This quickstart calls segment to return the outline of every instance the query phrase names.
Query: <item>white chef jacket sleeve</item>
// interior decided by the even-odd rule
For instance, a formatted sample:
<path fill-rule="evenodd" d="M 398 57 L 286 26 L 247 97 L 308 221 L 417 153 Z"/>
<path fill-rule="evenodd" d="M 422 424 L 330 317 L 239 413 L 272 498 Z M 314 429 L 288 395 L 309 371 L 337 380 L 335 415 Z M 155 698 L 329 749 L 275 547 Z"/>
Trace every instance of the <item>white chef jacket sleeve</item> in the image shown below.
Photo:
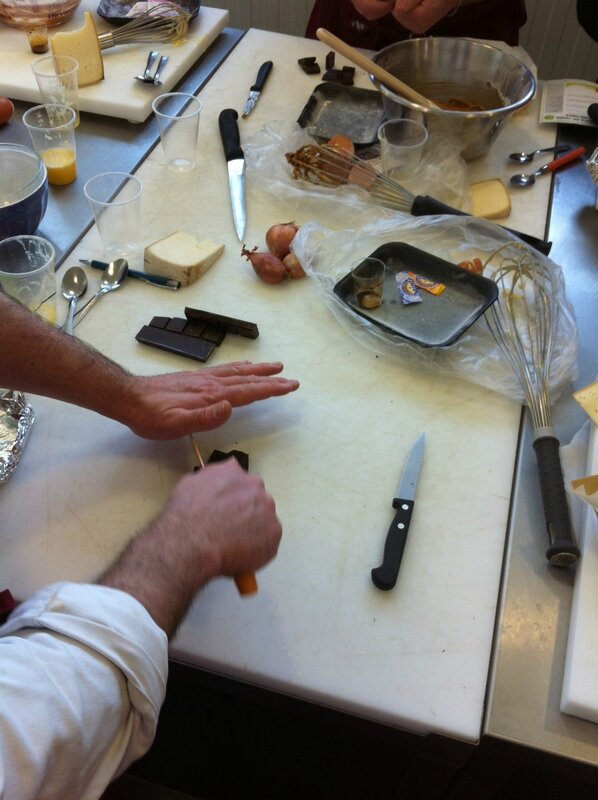
<path fill-rule="evenodd" d="M 18 607 L 0 629 L 0 799 L 5 800 L 41 800 L 59 797 L 63 800 L 91 800 L 99 797 L 113 778 L 146 752 L 154 739 L 159 711 L 164 698 L 168 667 L 168 646 L 166 634 L 158 627 L 144 607 L 130 595 L 113 588 L 88 584 L 60 583 L 44 588 Z"/>

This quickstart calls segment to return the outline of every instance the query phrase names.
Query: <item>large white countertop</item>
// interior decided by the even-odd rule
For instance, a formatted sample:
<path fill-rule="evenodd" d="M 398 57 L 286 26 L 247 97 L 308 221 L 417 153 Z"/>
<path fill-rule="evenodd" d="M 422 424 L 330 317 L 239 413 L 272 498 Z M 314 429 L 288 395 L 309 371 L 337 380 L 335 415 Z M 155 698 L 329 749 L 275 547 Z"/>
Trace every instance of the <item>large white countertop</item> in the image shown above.
<path fill-rule="evenodd" d="M 296 118 L 318 79 L 301 73 L 296 58 L 327 53 L 320 43 L 251 29 L 201 93 L 199 168 L 181 177 L 166 171 L 161 147 L 155 149 L 137 172 L 143 183 L 144 246 L 177 228 L 226 244 L 225 254 L 197 284 L 175 293 L 129 280 L 121 290 L 101 300 L 75 332 L 127 368 L 144 373 L 193 368 L 196 363 L 136 343 L 134 334 L 155 315 L 183 317 L 187 305 L 257 322 L 261 335 L 254 341 L 229 335 L 208 364 L 236 359 L 283 360 L 286 374 L 301 379 L 301 389 L 293 395 L 237 410 L 225 428 L 197 437 L 204 456 L 214 450 L 243 449 L 274 496 L 285 533 L 278 557 L 259 574 L 260 593 L 241 600 L 230 580 L 215 580 L 199 595 L 172 645 L 172 657 L 236 678 L 419 733 L 435 732 L 474 743 L 480 735 L 521 411 L 518 403 L 469 383 L 441 377 L 419 367 L 402 367 L 354 341 L 326 308 L 312 278 L 271 287 L 260 282 L 241 255 L 231 220 L 226 170 L 216 119 L 223 107 L 241 109 L 261 62 L 270 58 L 275 65 L 259 103 L 249 119 L 240 122 L 242 140 L 270 121 Z M 21 463 L 0 494 L 2 517 L 0 582 L 20 597 L 55 579 L 89 580 L 111 560 L 135 531 L 157 512 L 177 478 L 193 466 L 188 440 L 159 444 L 140 440 L 118 424 L 83 410 L 33 396 L 36 421 Z M 409 446 L 420 432 L 426 431 L 426 453 L 407 547 L 395 590 L 383 594 L 371 584 L 370 569 L 379 563 L 385 534 L 393 515 L 392 498 Z M 493 146 L 491 157 L 471 165 L 472 179 L 509 175 L 504 154 L 553 142 L 553 128 L 537 128 L 535 103 L 515 117 Z M 268 225 L 286 219 L 284 197 L 277 199 L 248 185 L 247 245 L 261 245 Z M 514 196 L 509 226 L 542 236 L 549 189 L 538 182 L 533 194 Z M 97 231 L 93 227 L 62 267 L 102 255 Z M 88 270 L 94 288 L 99 274 Z M 327 224 L 325 209 L 318 221 Z"/>

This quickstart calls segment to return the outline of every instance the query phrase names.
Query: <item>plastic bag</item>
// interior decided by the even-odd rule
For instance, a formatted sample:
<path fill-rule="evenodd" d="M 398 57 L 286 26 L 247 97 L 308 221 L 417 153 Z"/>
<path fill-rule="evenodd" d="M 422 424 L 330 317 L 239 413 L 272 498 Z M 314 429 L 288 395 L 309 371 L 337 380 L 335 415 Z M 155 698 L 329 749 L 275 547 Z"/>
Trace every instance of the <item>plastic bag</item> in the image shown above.
<path fill-rule="evenodd" d="M 517 376 L 497 345 L 483 315 L 452 346 L 441 348 L 423 347 L 386 332 L 355 312 L 333 293 L 334 284 L 349 271 L 349 265 L 358 258 L 369 255 L 382 244 L 390 242 L 405 242 L 455 264 L 478 257 L 484 262 L 498 248 L 506 243 L 519 241 L 486 222 L 473 218 L 443 216 L 412 218 L 397 215 L 393 218 L 371 222 L 357 229 L 331 231 L 314 222 L 305 223 L 293 240 L 292 249 L 308 274 L 316 279 L 324 300 L 340 323 L 363 345 L 378 352 L 392 354 L 399 362 L 424 365 L 434 372 L 471 381 L 524 403 L 525 394 Z M 573 310 L 565 294 L 564 280 L 560 267 L 531 249 L 537 259 L 548 262 L 557 280 L 559 313 L 555 334 L 555 345 L 550 369 L 549 382 L 553 401 L 575 377 L 577 361 L 577 333 Z"/>
<path fill-rule="evenodd" d="M 317 216 L 315 209 L 320 209 L 323 199 L 327 197 L 343 208 L 344 224 L 363 222 L 365 205 L 365 213 L 378 217 L 396 212 L 379 205 L 371 199 L 365 190 L 350 186 L 332 188 L 318 187 L 303 181 L 294 180 L 285 157 L 286 153 L 295 151 L 307 144 L 314 144 L 314 139 L 295 123 L 286 121 L 269 123 L 244 143 L 247 173 L 251 184 L 257 186 L 279 198 L 283 197 L 291 212 L 300 211 L 301 217 Z M 442 202 L 465 211 L 469 209 L 470 201 L 467 165 L 460 155 L 460 144 L 451 137 L 437 134 L 429 137 L 427 148 L 414 174 L 401 185 L 410 192 L 421 195 L 430 194 Z M 374 168 L 379 169 L 379 161 L 367 158 Z"/>
<path fill-rule="evenodd" d="M 421 365 L 437 373 L 470 381 L 525 403 L 525 393 L 516 375 L 497 345 L 482 315 L 452 346 L 444 348 L 425 348 L 382 330 L 353 311 L 333 293 L 334 284 L 347 273 L 351 263 L 389 242 L 405 242 L 455 264 L 478 257 L 484 262 L 496 249 L 509 242 L 520 242 L 517 238 L 497 225 L 478 218 L 446 215 L 418 217 L 386 208 L 374 202 L 365 190 L 352 186 L 325 187 L 294 179 L 284 154 L 314 141 L 295 123 L 273 122 L 245 142 L 248 180 L 255 186 L 274 195 L 289 215 L 297 221 L 320 220 L 303 222 L 291 245 L 305 270 L 317 280 L 323 299 L 343 326 L 365 346 L 378 352 L 384 350 L 401 362 Z M 572 308 L 566 296 L 562 271 L 558 265 L 530 249 L 533 254 L 553 271 L 557 284 L 558 323 L 549 380 L 553 401 L 577 375 L 577 331 Z M 442 200 L 435 184 L 433 195 Z"/>

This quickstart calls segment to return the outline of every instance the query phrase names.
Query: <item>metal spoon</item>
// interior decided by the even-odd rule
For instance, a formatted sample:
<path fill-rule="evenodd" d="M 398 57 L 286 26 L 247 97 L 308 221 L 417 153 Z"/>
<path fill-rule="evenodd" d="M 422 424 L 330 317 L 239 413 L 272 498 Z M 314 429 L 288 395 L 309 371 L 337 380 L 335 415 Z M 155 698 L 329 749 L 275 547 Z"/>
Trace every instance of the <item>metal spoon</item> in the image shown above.
<path fill-rule="evenodd" d="M 155 86 L 159 86 L 163 84 L 159 79 L 163 70 L 168 62 L 169 58 L 168 56 L 161 56 L 158 63 L 158 67 L 153 77 L 152 82 Z"/>
<path fill-rule="evenodd" d="M 521 174 L 513 175 L 510 180 L 511 184 L 518 187 L 529 187 L 535 183 L 535 178 L 553 171 L 570 162 L 578 158 L 586 152 L 584 147 L 579 147 L 544 165 L 534 172 L 530 174 Z"/>
<path fill-rule="evenodd" d="M 509 156 L 510 159 L 519 163 L 524 163 L 531 162 L 536 155 L 546 152 L 554 152 L 555 157 L 560 153 L 570 150 L 571 146 L 567 144 L 561 144 L 561 145 L 538 149 L 529 153 L 511 153 Z"/>
<path fill-rule="evenodd" d="M 75 325 L 79 323 L 95 303 L 102 295 L 119 288 L 125 280 L 128 270 L 128 261 L 122 258 L 111 261 L 103 273 L 100 282 L 100 288 L 96 293 L 75 315 Z"/>
<path fill-rule="evenodd" d="M 65 324 L 65 329 L 68 334 L 73 334 L 73 325 L 75 309 L 77 299 L 85 294 L 88 285 L 87 276 L 84 270 L 78 266 L 73 266 L 65 271 L 61 284 L 62 295 L 69 301 L 69 307 L 67 317 Z"/>
<path fill-rule="evenodd" d="M 148 55 L 146 66 L 144 71 L 142 75 L 135 76 L 136 79 L 140 81 L 149 83 L 153 83 L 154 79 L 152 76 L 151 72 L 153 65 L 158 57 L 159 51 L 151 50 Z"/>

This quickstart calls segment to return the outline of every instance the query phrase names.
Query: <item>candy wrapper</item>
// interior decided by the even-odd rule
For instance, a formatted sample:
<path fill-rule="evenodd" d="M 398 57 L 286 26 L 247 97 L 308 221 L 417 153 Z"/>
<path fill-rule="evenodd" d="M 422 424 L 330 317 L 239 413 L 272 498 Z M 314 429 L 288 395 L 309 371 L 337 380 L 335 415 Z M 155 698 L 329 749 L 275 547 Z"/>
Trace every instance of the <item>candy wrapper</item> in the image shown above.
<path fill-rule="evenodd" d="M 6 482 L 16 467 L 23 450 L 28 435 L 34 420 L 34 414 L 33 410 L 22 393 L 17 391 L 6 389 L 0 389 L 0 484 Z"/>

